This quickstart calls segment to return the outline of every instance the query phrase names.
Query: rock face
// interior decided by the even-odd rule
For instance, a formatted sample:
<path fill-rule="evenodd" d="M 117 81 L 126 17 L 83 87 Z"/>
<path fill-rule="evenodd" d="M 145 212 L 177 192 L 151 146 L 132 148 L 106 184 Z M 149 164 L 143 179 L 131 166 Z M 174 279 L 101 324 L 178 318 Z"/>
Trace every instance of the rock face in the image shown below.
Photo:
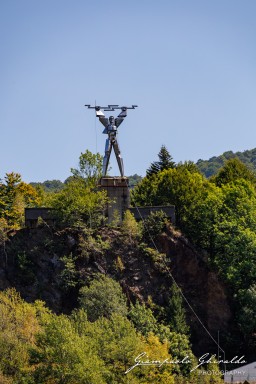
<path fill-rule="evenodd" d="M 61 231 L 55 231 L 47 227 L 31 229 L 23 229 L 14 234 L 1 250 L 0 269 L 0 290 L 15 286 L 24 299 L 31 302 L 37 299 L 44 300 L 49 308 L 58 313 L 69 313 L 77 304 L 78 291 L 81 286 L 87 284 L 95 273 L 105 273 L 119 281 L 129 301 L 133 302 L 137 299 L 144 302 L 153 301 L 156 305 L 166 306 L 169 300 L 169 289 L 173 282 L 172 275 L 180 287 L 189 304 L 185 303 L 188 322 L 191 328 L 193 349 L 196 354 L 200 356 L 205 353 L 212 352 L 217 353 L 217 347 L 211 337 L 204 328 L 204 325 L 216 341 L 219 330 L 221 336 L 227 333 L 232 322 L 232 314 L 227 289 L 214 272 L 209 269 L 205 260 L 182 235 L 170 229 L 168 233 L 161 235 L 157 241 L 158 248 L 162 255 L 134 241 L 129 241 L 120 231 L 109 228 L 103 228 L 96 234 L 87 233 L 83 230 L 65 229 Z M 64 255 L 73 263 L 74 269 L 67 270 L 63 261 Z"/>
<path fill-rule="evenodd" d="M 198 355 L 203 354 L 205 350 L 217 353 L 217 346 L 214 341 L 218 341 L 218 330 L 221 337 L 226 335 L 229 331 L 233 318 L 230 305 L 231 301 L 227 288 L 224 284 L 218 277 L 216 273 L 210 270 L 205 260 L 181 234 L 177 233 L 170 233 L 170 235 L 163 238 L 161 242 L 163 252 L 164 250 L 171 261 L 170 269 L 176 281 L 180 287 L 188 302 L 185 306 L 189 323 L 192 330 L 192 341 Z"/>

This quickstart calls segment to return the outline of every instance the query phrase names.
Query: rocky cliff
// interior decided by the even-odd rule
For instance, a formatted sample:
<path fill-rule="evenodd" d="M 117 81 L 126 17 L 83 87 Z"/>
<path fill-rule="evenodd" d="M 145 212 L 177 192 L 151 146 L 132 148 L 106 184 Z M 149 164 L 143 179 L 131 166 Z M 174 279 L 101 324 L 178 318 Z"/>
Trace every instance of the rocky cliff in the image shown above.
<path fill-rule="evenodd" d="M 119 281 L 128 300 L 133 302 L 137 299 L 146 302 L 153 302 L 157 306 L 166 306 L 169 299 L 169 289 L 173 281 L 171 274 L 182 290 L 191 307 L 185 303 L 187 318 L 192 334 L 191 341 L 193 345 L 194 352 L 199 355 L 208 352 L 217 353 L 217 347 L 196 316 L 195 312 L 216 340 L 219 330 L 221 335 L 227 335 L 232 325 L 232 310 L 228 291 L 215 272 L 209 269 L 206 261 L 180 233 L 175 231 L 171 228 L 156 241 L 160 254 L 150 248 L 128 239 L 117 229 L 106 227 L 94 234 L 82 229 L 64 229 L 58 231 L 45 226 L 35 229 L 23 229 L 12 234 L 8 242 L 1 247 L 0 279 L 0 290 L 11 286 L 16 288 L 24 299 L 30 302 L 39 299 L 45 301 L 48 307 L 58 313 L 68 313 L 77 305 L 78 289 L 88 282 L 96 272 L 105 273 Z"/>

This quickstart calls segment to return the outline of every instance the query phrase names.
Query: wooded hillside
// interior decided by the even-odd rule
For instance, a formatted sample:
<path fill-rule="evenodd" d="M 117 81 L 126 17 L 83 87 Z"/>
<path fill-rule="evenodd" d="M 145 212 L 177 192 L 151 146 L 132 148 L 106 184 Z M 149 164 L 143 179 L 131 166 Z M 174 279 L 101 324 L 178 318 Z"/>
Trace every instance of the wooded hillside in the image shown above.
<path fill-rule="evenodd" d="M 255 359 L 256 312 L 256 178 L 254 173 L 237 158 L 228 160 L 215 176 L 207 179 L 193 162 L 175 164 L 163 145 L 156 160 L 150 166 L 146 175 L 131 192 L 132 206 L 163 205 L 174 204 L 176 208 L 176 224 L 169 223 L 163 212 L 152 214 L 143 222 L 136 222 L 130 212 L 126 212 L 122 224 L 115 220 L 110 224 L 104 222 L 103 213 L 107 198 L 104 192 L 96 190 L 97 181 L 100 176 L 102 158 L 87 151 L 79 157 L 78 169 L 71 169 L 71 176 L 61 189 L 55 184 L 54 190 L 48 191 L 37 185 L 32 186 L 23 182 L 20 175 L 12 173 L 6 175 L 0 184 L 0 289 L 0 316 L 2 320 L 0 336 L 0 381 L 4 383 L 72 383 L 170 383 L 221 383 L 220 375 L 199 375 L 198 370 L 190 372 L 202 353 L 216 353 L 218 349 L 216 342 L 218 330 L 221 335 L 221 347 L 226 353 L 226 358 L 245 354 L 249 362 Z M 35 229 L 24 228 L 24 207 L 49 206 L 55 209 L 57 222 L 54 229 L 41 220 Z M 187 356 L 189 362 L 153 367 L 136 367 L 128 374 L 124 374 L 141 351 L 147 351 L 150 360 L 175 359 L 180 361 Z M 205 364 L 202 369 L 210 369 Z M 223 368 L 215 364 L 216 369 Z"/>

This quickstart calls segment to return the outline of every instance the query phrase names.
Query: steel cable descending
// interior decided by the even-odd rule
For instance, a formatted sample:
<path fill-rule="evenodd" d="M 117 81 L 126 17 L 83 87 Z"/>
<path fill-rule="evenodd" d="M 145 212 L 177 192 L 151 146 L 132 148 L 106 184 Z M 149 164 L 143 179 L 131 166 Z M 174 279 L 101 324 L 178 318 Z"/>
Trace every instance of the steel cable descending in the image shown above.
<path fill-rule="evenodd" d="M 97 118 L 95 114 L 95 133 L 96 147 L 96 155 L 98 152 L 98 143 L 97 128 L 97 122 L 96 124 Z M 96 99 L 95 101 L 95 109 L 96 107 Z"/>

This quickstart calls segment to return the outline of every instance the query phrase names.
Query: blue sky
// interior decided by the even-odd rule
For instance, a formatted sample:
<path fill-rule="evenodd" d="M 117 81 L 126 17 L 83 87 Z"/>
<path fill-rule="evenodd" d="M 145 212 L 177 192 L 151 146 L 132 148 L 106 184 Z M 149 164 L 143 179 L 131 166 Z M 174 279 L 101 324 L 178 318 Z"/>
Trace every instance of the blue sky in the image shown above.
<path fill-rule="evenodd" d="M 126 176 L 136 173 L 143 175 L 151 162 L 156 160 L 161 145 L 165 144 L 176 162 L 187 160 L 207 159 L 228 150 L 241 151 L 256 147 L 256 22 L 256 2 L 252 0 L 129 0 L 90 1 L 84 0 L 1 0 L 0 5 L 0 32 L 1 40 L 0 81 L 0 179 L 7 172 L 20 172 L 24 181 L 43 181 L 47 179 L 65 180 L 70 174 L 70 168 L 77 166 L 79 154 L 87 149 L 103 153 L 105 140 L 100 123 L 96 121 L 94 111 L 86 109 L 83 105 L 88 103 L 129 105 L 137 104 L 138 108 L 131 110 L 119 130 L 119 140 L 124 160 Z M 113 176 L 118 173 L 113 155 L 111 163 Z"/>

